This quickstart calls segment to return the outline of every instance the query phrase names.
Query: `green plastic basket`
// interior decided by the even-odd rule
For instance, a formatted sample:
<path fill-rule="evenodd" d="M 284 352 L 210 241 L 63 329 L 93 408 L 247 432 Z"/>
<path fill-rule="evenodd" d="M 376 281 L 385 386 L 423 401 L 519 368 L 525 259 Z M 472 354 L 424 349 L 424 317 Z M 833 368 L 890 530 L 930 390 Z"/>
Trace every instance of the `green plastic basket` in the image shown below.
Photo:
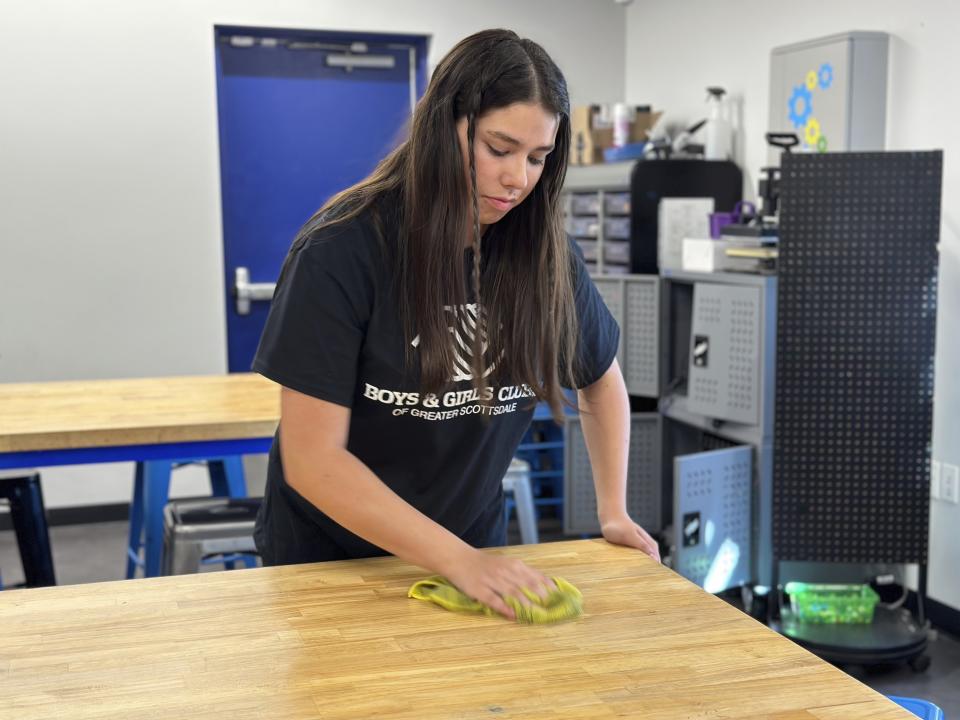
<path fill-rule="evenodd" d="M 792 581 L 786 584 L 785 591 L 790 597 L 791 612 L 796 619 L 804 622 L 828 624 L 864 624 L 872 622 L 875 607 L 880 598 L 869 585 L 814 584 Z"/>

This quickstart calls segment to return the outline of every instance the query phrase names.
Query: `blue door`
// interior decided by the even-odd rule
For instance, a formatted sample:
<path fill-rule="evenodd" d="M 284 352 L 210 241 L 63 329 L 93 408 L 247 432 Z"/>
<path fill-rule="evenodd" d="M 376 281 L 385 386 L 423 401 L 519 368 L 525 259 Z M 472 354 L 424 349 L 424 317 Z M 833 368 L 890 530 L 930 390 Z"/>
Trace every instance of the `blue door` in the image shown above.
<path fill-rule="evenodd" d="M 426 36 L 400 36 L 219 26 L 215 27 L 225 281 L 229 372 L 248 372 L 266 317 L 274 283 L 291 242 L 298 229 L 330 196 L 363 178 L 402 138 L 414 105 L 426 86 Z"/>

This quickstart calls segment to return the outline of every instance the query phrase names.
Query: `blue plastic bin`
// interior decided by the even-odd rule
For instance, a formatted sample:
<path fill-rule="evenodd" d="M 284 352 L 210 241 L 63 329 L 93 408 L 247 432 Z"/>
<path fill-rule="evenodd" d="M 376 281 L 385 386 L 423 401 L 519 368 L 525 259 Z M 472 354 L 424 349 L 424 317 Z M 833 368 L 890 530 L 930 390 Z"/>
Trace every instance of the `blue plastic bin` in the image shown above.
<path fill-rule="evenodd" d="M 603 153 L 605 162 L 616 162 L 642 158 L 646 146 L 646 142 L 638 142 L 634 143 L 630 143 L 620 147 L 604 148 Z"/>
<path fill-rule="evenodd" d="M 945 717 L 943 712 L 937 705 L 925 700 L 895 696 L 888 696 L 889 699 L 918 717 L 924 720 L 944 720 Z"/>

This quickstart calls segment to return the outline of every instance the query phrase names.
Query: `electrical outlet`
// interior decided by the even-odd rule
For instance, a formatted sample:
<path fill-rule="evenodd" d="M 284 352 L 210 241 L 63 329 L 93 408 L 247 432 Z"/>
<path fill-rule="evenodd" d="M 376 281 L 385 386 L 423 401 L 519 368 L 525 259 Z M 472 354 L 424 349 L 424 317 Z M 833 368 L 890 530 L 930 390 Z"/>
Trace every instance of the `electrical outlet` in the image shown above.
<path fill-rule="evenodd" d="M 933 460 L 931 464 L 931 485 L 930 494 L 932 499 L 941 499 L 941 461 Z"/>
<path fill-rule="evenodd" d="M 941 473 L 941 496 L 943 500 L 953 503 L 960 503 L 960 468 L 956 465 L 943 463 Z"/>

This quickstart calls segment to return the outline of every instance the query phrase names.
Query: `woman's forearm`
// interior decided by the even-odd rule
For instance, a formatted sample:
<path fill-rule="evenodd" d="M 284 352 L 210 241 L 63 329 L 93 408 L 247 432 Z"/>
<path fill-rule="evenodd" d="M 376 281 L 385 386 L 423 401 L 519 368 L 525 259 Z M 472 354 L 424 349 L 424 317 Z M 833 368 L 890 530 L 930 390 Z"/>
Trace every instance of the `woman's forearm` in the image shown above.
<path fill-rule="evenodd" d="M 607 372 L 597 381 L 578 392 L 582 428 L 592 468 L 598 504 L 598 513 L 601 525 L 607 520 L 626 516 L 626 487 L 630 432 L 630 412 L 629 399 L 618 363 L 615 359 Z"/>

